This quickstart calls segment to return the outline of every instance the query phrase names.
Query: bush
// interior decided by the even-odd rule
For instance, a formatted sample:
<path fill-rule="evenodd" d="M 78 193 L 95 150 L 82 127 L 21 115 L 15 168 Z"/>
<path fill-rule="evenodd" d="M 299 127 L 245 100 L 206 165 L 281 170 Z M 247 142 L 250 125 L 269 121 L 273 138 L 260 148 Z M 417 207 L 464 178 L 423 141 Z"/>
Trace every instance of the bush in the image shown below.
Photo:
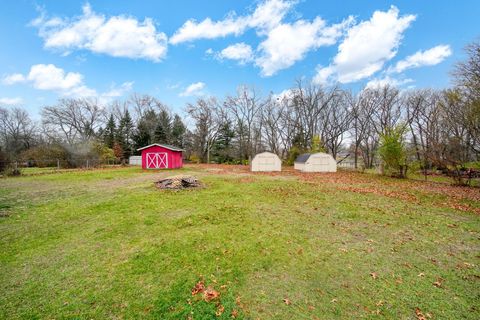
<path fill-rule="evenodd" d="M 287 165 L 293 165 L 295 161 L 295 160 L 299 155 L 303 153 L 303 150 L 296 146 L 292 146 L 289 151 L 288 154 L 286 161 L 285 161 Z"/>
<path fill-rule="evenodd" d="M 195 163 L 197 164 L 201 162 L 200 156 L 199 158 L 198 155 L 194 153 L 194 154 L 191 155 L 189 159 L 190 162 Z"/>
<path fill-rule="evenodd" d="M 380 136 L 380 144 L 378 152 L 385 166 L 385 169 L 391 173 L 393 177 L 394 176 L 402 178 L 406 177 L 407 171 L 407 155 L 406 151 L 404 133 L 404 129 L 400 127 L 396 127 L 388 130 Z"/>
<path fill-rule="evenodd" d="M 99 161 L 103 163 L 114 161 L 116 158 L 114 152 L 114 150 L 108 147 L 104 144 L 99 142 L 94 142 L 92 146 L 92 152 L 95 157 L 98 157 Z"/>
<path fill-rule="evenodd" d="M 57 166 L 57 159 L 63 162 L 68 159 L 68 152 L 62 145 L 55 144 L 44 145 L 40 145 L 26 150 L 20 154 L 19 159 L 25 162 L 27 162 L 28 166 L 47 167 L 53 167 Z"/>

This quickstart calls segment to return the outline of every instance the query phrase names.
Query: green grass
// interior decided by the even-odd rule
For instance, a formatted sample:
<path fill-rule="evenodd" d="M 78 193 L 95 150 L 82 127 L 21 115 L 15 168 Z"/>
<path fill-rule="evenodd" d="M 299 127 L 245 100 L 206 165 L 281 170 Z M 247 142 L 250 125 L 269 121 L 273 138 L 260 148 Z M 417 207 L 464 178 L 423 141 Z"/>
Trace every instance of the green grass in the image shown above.
<path fill-rule="evenodd" d="M 477 201 L 478 189 L 459 189 L 455 198 L 449 192 L 441 193 L 434 184 L 391 179 L 367 174 L 341 173 L 334 175 L 267 175 L 218 171 L 193 166 L 174 172 L 146 172 L 136 168 L 82 171 L 4 179 L 0 179 L 0 210 L 6 217 L 0 217 L 0 319 L 231 319 L 232 310 L 238 312 L 237 319 L 353 319 L 362 318 L 415 319 L 415 308 L 435 319 L 480 319 L 480 278 L 479 257 L 480 217 L 473 211 L 480 207 Z M 160 177 L 179 173 L 196 174 L 205 184 L 205 188 L 178 192 L 157 190 L 151 183 Z M 192 297 L 191 290 L 201 279 L 220 293 L 220 298 L 211 302 L 202 301 L 201 293 Z M 448 204 L 452 201 L 469 207 L 465 210 L 455 210 Z M 225 311 L 219 316 L 214 315 L 221 304 Z M 459 197 L 465 193 L 474 198 Z M 434 285 L 440 279 L 441 287 Z"/>

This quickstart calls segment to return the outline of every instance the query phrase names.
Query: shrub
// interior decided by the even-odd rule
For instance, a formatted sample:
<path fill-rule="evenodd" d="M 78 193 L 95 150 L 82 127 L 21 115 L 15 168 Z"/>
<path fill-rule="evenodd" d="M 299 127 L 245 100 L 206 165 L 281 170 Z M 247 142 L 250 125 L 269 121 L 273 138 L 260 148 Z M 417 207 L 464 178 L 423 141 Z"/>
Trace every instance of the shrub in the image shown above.
<path fill-rule="evenodd" d="M 63 162 L 68 159 L 68 152 L 65 148 L 60 145 L 56 144 L 44 144 L 26 150 L 20 154 L 19 159 L 25 162 L 27 162 L 28 166 L 47 167 L 52 167 L 57 166 L 57 159 Z"/>
<path fill-rule="evenodd" d="M 197 164 L 201 162 L 200 156 L 199 158 L 198 155 L 194 153 L 189 157 L 189 161 L 193 163 L 196 163 Z"/>
<path fill-rule="evenodd" d="M 303 150 L 298 147 L 294 145 L 294 146 L 291 147 L 288 153 L 288 155 L 286 160 L 286 164 L 289 165 L 293 165 L 295 161 L 295 160 L 299 155 L 303 153 Z"/>
<path fill-rule="evenodd" d="M 394 176 L 402 178 L 406 177 L 407 171 L 407 155 L 406 151 L 404 133 L 404 129 L 400 127 L 388 129 L 385 133 L 380 136 L 380 144 L 378 152 L 385 166 L 385 169 L 389 171 Z"/>

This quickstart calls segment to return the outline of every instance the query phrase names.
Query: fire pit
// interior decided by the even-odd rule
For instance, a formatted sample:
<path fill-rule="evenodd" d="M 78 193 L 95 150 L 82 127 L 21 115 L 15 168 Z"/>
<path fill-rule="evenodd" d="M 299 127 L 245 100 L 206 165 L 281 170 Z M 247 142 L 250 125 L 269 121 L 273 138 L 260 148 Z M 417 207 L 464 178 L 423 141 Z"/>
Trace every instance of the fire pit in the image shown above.
<path fill-rule="evenodd" d="M 168 189 L 173 190 L 184 189 L 197 188 L 203 186 L 197 178 L 193 176 L 183 175 L 175 176 L 165 178 L 156 182 L 155 183 L 156 187 L 160 189 Z"/>

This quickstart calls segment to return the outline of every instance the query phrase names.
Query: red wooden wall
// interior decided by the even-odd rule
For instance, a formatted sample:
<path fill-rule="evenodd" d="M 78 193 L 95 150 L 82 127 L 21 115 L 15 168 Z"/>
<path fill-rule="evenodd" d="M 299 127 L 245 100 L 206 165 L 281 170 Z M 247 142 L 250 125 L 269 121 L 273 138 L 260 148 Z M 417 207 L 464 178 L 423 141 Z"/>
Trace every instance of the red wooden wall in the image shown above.
<path fill-rule="evenodd" d="M 151 146 L 151 147 L 144 149 L 141 154 L 142 158 L 142 169 L 154 169 L 147 166 L 147 154 L 166 153 L 167 163 L 167 168 L 172 169 L 176 168 L 180 168 L 183 166 L 182 153 L 181 151 L 175 151 L 159 146 Z"/>

